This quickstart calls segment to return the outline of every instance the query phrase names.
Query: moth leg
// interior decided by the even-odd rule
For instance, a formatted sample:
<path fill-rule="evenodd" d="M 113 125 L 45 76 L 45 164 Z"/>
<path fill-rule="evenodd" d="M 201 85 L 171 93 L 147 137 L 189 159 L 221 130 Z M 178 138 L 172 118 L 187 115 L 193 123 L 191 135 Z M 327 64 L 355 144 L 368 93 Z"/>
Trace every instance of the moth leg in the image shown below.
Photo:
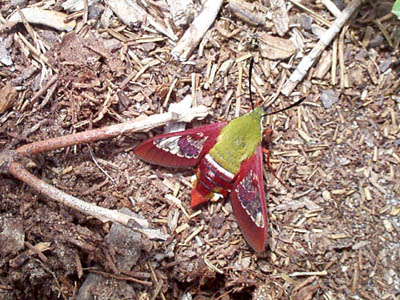
<path fill-rule="evenodd" d="M 286 188 L 288 188 L 287 187 L 283 181 L 278 177 L 275 171 L 272 167 L 270 163 L 270 151 L 267 149 L 263 147 L 262 150 L 266 155 L 266 160 L 267 166 L 270 171 L 277 180 Z"/>

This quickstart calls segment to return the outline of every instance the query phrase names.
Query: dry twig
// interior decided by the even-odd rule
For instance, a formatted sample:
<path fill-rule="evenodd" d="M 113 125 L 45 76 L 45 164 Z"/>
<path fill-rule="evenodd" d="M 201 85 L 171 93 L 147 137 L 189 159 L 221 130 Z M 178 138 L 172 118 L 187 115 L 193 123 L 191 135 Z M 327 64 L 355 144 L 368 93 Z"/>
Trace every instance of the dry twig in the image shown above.
<path fill-rule="evenodd" d="M 122 134 L 140 131 L 146 131 L 158 126 L 160 126 L 172 121 L 183 122 L 189 122 L 194 118 L 201 118 L 206 116 L 208 112 L 207 108 L 203 106 L 199 106 L 190 110 L 184 114 L 172 113 L 170 112 L 151 116 L 143 120 L 138 120 L 87 131 L 28 144 L 21 147 L 14 151 L 6 151 L 0 152 L 0 171 L 4 173 L 8 173 L 27 184 L 40 193 L 54 200 L 79 211 L 84 214 L 92 216 L 104 222 L 111 221 L 119 223 L 126 226 L 135 227 L 134 224 L 139 225 L 139 229 L 135 229 L 145 234 L 150 238 L 161 239 L 165 239 L 166 235 L 147 228 L 148 224 L 146 220 L 141 219 L 113 210 L 103 208 L 76 198 L 61 191 L 41 180 L 27 171 L 18 161 L 21 157 L 70 146 L 78 144 L 92 142 L 117 136 Z"/>
<path fill-rule="evenodd" d="M 327 46 L 331 43 L 332 39 L 336 36 L 343 26 L 350 17 L 357 9 L 361 4 L 362 0 L 353 0 L 343 11 L 340 15 L 326 32 L 324 36 L 320 38 L 319 42 L 317 44 L 309 54 L 303 58 L 296 69 L 285 84 L 282 90 L 282 94 L 286 95 L 286 96 L 290 95 L 296 86 L 304 77 L 313 64 L 315 63 L 317 59 Z"/>
<path fill-rule="evenodd" d="M 202 38 L 214 21 L 222 5 L 223 0 L 208 0 L 204 5 L 202 11 L 196 18 L 180 40 L 178 41 L 177 45 L 173 48 L 171 52 L 172 56 L 182 61 L 187 60 L 191 54 L 200 42 Z"/>
<path fill-rule="evenodd" d="M 75 20 L 67 21 L 68 15 L 60 12 L 56 11 L 47 10 L 39 8 L 23 8 L 21 10 L 28 23 L 41 24 L 63 31 L 70 31 L 74 29 L 76 24 Z M 9 17 L 8 21 L 10 25 L 18 23 L 23 21 L 19 12 L 17 11 Z"/>

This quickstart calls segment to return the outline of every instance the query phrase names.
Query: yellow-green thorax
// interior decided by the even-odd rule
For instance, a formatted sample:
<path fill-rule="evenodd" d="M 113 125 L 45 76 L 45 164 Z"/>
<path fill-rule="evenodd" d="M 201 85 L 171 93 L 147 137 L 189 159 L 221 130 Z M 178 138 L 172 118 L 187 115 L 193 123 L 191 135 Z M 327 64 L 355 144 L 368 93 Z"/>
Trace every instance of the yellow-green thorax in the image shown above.
<path fill-rule="evenodd" d="M 239 172 L 241 163 L 255 153 L 256 149 L 262 138 L 262 122 L 264 111 L 261 107 L 258 107 L 249 113 L 243 116 L 230 121 L 221 131 L 216 143 L 209 152 L 213 159 L 225 169 L 236 175 Z"/>

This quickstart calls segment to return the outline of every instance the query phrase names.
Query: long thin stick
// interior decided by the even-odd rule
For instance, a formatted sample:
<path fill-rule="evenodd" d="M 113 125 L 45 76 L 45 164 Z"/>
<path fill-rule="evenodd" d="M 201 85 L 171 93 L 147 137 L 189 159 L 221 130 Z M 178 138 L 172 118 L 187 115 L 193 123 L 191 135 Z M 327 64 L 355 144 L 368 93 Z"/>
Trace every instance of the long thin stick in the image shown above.
<path fill-rule="evenodd" d="M 362 3 L 362 0 L 354 0 L 348 4 L 339 17 L 333 22 L 331 26 L 326 32 L 320 39 L 317 44 L 309 54 L 303 58 L 296 69 L 285 84 L 281 92 L 286 96 L 290 95 L 296 86 L 304 77 L 308 71 L 315 62 L 325 48 L 330 44 L 333 39 L 341 29 L 346 22 Z"/>
<path fill-rule="evenodd" d="M 87 143 L 110 138 L 129 133 L 141 131 L 147 131 L 151 129 L 168 123 L 169 122 L 189 122 L 195 118 L 204 118 L 208 113 L 208 109 L 204 106 L 198 106 L 191 109 L 185 114 L 180 114 L 168 112 L 163 114 L 154 115 L 150 116 L 143 120 L 135 120 L 102 128 L 90 130 L 74 134 L 52 138 L 47 140 L 35 142 L 19 147 L 16 151 L 24 156 L 28 156 L 61 148 L 83 143 Z"/>
<path fill-rule="evenodd" d="M 167 235 L 158 230 L 150 229 L 146 220 L 134 217 L 117 211 L 104 208 L 88 203 L 59 190 L 33 175 L 22 166 L 18 161 L 24 156 L 28 156 L 42 152 L 48 151 L 81 143 L 86 143 L 96 141 L 113 137 L 130 132 L 145 131 L 158 126 L 164 125 L 171 121 L 184 122 L 189 122 L 194 118 L 203 118 L 208 114 L 209 110 L 206 106 L 199 106 L 179 114 L 170 112 L 162 114 L 150 116 L 142 120 L 137 120 L 93 130 L 83 132 L 36 142 L 22 146 L 15 151 L 5 150 L 0 152 L 0 172 L 8 173 L 25 183 L 37 191 L 53 200 L 69 207 L 75 209 L 84 214 L 92 216 L 103 222 L 112 221 L 132 228 L 146 235 L 151 239 L 166 240 Z"/>
<path fill-rule="evenodd" d="M 11 162 L 8 167 L 9 173 L 18 179 L 25 183 L 38 192 L 62 204 L 79 211 L 84 214 L 93 216 L 103 222 L 111 221 L 119 223 L 124 225 L 133 227 L 136 222 L 142 227 L 148 227 L 148 224 L 146 220 L 132 217 L 114 210 L 103 208 L 87 202 L 83 201 L 68 194 L 39 179 L 26 170 L 20 163 L 15 162 Z"/>

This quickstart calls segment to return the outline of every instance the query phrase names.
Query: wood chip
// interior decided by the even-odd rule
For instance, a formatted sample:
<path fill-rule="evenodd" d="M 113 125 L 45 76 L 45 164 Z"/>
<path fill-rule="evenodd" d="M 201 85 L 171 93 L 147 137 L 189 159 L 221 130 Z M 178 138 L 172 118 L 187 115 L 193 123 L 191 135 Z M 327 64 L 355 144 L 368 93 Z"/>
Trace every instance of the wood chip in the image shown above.
<path fill-rule="evenodd" d="M 289 18 L 286 6 L 286 1 L 282 0 L 270 0 L 270 5 L 272 12 L 272 19 L 278 34 L 281 36 L 283 36 L 288 32 L 289 28 Z"/>
<path fill-rule="evenodd" d="M 344 233 L 340 233 L 336 234 L 332 234 L 328 236 L 329 238 L 334 239 L 343 239 L 349 237 Z"/>
<path fill-rule="evenodd" d="M 383 220 L 383 224 L 384 226 L 386 231 L 390 233 L 394 231 L 393 225 L 392 224 L 389 220 L 385 219 Z"/>
<path fill-rule="evenodd" d="M 201 227 L 196 228 L 186 239 L 184 242 L 184 244 L 186 244 L 190 241 L 198 234 L 204 229 L 204 226 L 199 226 Z"/>

